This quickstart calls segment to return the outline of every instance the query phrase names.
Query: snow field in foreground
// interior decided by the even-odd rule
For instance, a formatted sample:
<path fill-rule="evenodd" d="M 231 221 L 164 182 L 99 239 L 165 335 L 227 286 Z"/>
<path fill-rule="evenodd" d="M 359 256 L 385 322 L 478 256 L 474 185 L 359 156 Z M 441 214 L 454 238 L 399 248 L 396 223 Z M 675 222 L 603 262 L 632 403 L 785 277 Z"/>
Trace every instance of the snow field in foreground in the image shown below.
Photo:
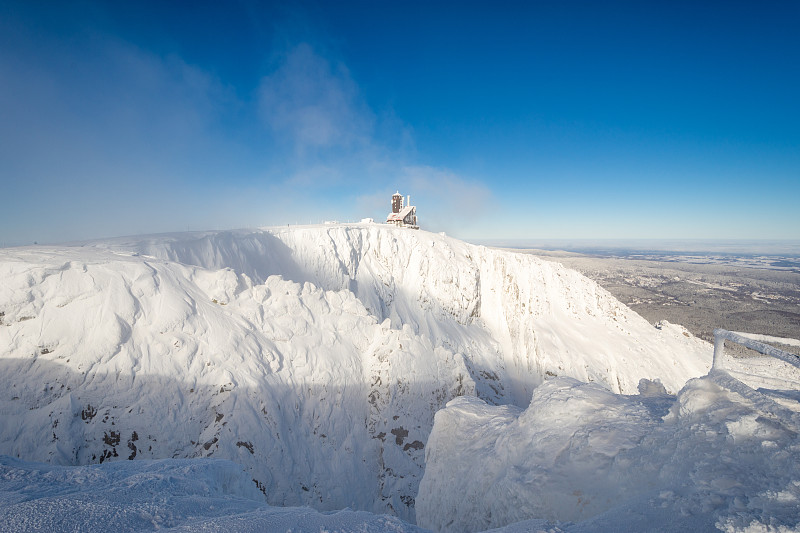
<path fill-rule="evenodd" d="M 275 531 L 376 533 L 381 532 L 412 533 L 420 530 L 394 517 L 347 510 L 322 514 L 307 508 L 278 508 L 265 505 L 261 494 L 241 467 L 230 462 L 217 460 L 176 460 L 142 461 L 75 467 L 63 467 L 27 462 L 0 456 L 0 521 L 3 531 L 20 533 L 32 531 L 114 531 L 118 533 L 144 531 L 271 532 Z"/>
<path fill-rule="evenodd" d="M 800 526 L 797 428 L 759 413 L 749 402 L 703 378 L 691 380 L 675 399 L 656 383 L 643 381 L 640 396 L 624 396 L 567 378 L 558 378 L 538 388 L 530 407 L 524 410 L 511 406 L 490 406 L 473 397 L 457 398 L 438 414 L 428 449 L 428 466 L 417 503 L 419 522 L 440 531 L 477 531 L 496 526 L 504 533 L 543 531 L 555 533 L 724 531 L 728 532 L 797 531 Z M 240 466 L 224 461 L 209 459 L 138 461 L 74 467 L 50 466 L 0 456 L 0 522 L 11 531 L 181 531 L 406 532 L 423 531 L 394 517 L 351 511 L 320 513 L 307 508 L 270 508 Z"/>

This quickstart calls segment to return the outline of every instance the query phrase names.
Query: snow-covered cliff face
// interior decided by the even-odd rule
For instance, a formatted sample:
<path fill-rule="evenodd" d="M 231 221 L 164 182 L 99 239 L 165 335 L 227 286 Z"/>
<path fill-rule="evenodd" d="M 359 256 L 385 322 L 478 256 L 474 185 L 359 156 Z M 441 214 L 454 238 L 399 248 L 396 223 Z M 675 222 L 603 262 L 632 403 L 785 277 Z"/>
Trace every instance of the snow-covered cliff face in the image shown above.
<path fill-rule="evenodd" d="M 273 505 L 311 505 L 323 509 L 355 508 L 394 513 L 413 520 L 413 504 L 423 467 L 424 446 L 436 411 L 457 394 L 475 394 L 463 358 L 406 328 L 391 329 L 389 322 L 379 323 L 349 291 L 328 291 L 272 276 L 259 286 L 230 270 L 208 270 L 164 261 L 84 249 L 17 250 L 2 261 L 0 391 L 0 453 L 59 464 L 82 464 L 132 458 L 223 457 L 245 465 Z"/>
<path fill-rule="evenodd" d="M 70 247 L 0 250 L 0 454 L 61 464 L 81 464 L 125 459 L 215 456 L 244 464 L 270 503 L 332 509 L 347 507 L 396 514 L 413 522 L 415 497 L 424 469 L 424 454 L 435 413 L 457 395 L 476 395 L 490 403 L 527 405 L 535 387 L 556 374 L 596 382 L 615 392 L 634 392 L 640 378 L 659 379 L 674 392 L 690 377 L 704 374 L 710 363 L 711 348 L 676 326 L 653 327 L 580 274 L 532 257 L 473 246 L 441 235 L 376 225 L 340 226 L 200 233 L 118 239 Z"/>
<path fill-rule="evenodd" d="M 709 345 L 692 337 L 684 328 L 667 324 L 656 329 L 591 280 L 560 265 L 522 254 L 471 245 L 442 235 L 372 224 L 282 228 L 258 232 L 223 232 L 184 234 L 171 237 L 121 239 L 101 245 L 208 268 L 231 268 L 259 282 L 274 274 L 299 282 L 309 281 L 328 290 L 350 290 L 379 322 L 389 317 L 394 329 L 408 324 L 415 332 L 466 357 L 481 396 L 497 403 L 513 403 L 526 407 L 534 388 L 548 377 L 563 375 L 586 381 L 597 381 L 614 392 L 635 393 L 640 378 L 660 379 L 669 391 L 676 393 L 688 378 L 705 374 L 710 366 Z"/>

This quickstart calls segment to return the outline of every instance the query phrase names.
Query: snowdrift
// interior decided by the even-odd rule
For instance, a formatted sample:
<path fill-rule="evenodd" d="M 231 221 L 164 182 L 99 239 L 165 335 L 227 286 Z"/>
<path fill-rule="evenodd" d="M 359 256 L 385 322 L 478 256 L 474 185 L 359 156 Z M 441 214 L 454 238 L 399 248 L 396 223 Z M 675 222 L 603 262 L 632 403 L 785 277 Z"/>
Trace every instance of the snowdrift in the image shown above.
<path fill-rule="evenodd" d="M 590 280 L 560 266 L 528 256 L 473 246 L 444 236 L 367 224 L 167 235 L 118 239 L 72 246 L 0 250 L 0 454 L 67 466 L 133 459 L 213 457 L 232 460 L 245 467 L 255 485 L 273 505 L 308 505 L 325 511 L 347 507 L 415 519 L 415 502 L 435 413 L 457 396 L 476 396 L 490 404 L 526 407 L 546 377 L 568 376 L 614 392 L 633 393 L 641 378 L 659 379 L 674 393 L 690 378 L 707 373 L 712 350 L 678 326 L 653 327 Z"/>
<path fill-rule="evenodd" d="M 490 406 L 476 398 L 455 398 L 438 414 L 427 446 L 427 465 L 417 501 L 418 525 L 442 532 L 472 532 L 513 524 L 503 531 L 555 530 L 560 531 L 797 531 L 800 526 L 800 442 L 796 420 L 773 417 L 748 400 L 715 384 L 711 377 L 691 380 L 675 399 L 655 383 L 642 381 L 642 395 L 619 396 L 601 387 L 567 378 L 554 378 L 537 388 L 528 409 Z M 465 477 L 453 472 L 470 472 Z"/>

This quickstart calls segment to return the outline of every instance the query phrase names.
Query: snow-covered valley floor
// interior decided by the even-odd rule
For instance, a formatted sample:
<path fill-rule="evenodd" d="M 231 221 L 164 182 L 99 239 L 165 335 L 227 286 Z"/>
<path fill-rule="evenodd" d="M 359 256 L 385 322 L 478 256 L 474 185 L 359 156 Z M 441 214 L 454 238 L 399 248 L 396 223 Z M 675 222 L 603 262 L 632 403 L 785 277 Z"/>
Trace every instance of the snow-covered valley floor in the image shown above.
<path fill-rule="evenodd" d="M 417 525 L 444 531 L 473 531 L 506 526 L 512 531 L 795 530 L 800 522 L 797 420 L 779 417 L 707 378 L 713 348 L 681 327 L 663 322 L 654 327 L 581 274 L 532 256 L 474 246 L 444 236 L 372 224 L 193 233 L 112 239 L 70 246 L 0 249 L 0 470 L 0 521 L 13 531 L 190 529 L 238 531 L 415 531 Z M 798 400 L 790 391 L 781 400 L 791 411 Z"/>

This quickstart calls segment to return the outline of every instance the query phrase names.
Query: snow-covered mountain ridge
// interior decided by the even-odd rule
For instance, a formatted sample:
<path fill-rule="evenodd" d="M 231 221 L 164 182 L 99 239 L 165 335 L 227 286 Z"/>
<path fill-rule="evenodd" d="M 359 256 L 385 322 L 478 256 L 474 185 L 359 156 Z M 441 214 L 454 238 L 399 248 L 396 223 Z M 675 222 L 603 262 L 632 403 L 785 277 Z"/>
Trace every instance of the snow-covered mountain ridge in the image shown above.
<path fill-rule="evenodd" d="M 497 402 L 527 405 L 534 387 L 553 374 L 600 382 L 615 392 L 635 394 L 640 377 L 660 379 L 670 392 L 677 392 L 689 377 L 705 374 L 709 367 L 708 344 L 693 339 L 683 328 L 667 324 L 659 331 L 589 279 L 570 269 L 529 255 L 475 246 L 442 235 L 375 224 L 276 228 L 265 231 L 215 232 L 104 241 L 95 245 L 213 269 L 230 268 L 258 283 L 274 274 L 301 283 L 307 281 L 327 290 L 350 290 L 379 322 L 389 317 L 394 329 L 407 324 L 418 333 L 468 356 L 468 362 L 494 371 L 501 361 L 503 382 L 516 384 L 512 399 L 507 392 L 498 396 Z M 489 398 L 491 387 L 482 389 Z"/>
<path fill-rule="evenodd" d="M 490 403 L 526 407 L 536 386 L 556 375 L 597 382 L 613 392 L 634 393 L 641 378 L 658 379 L 674 393 L 689 379 L 707 372 L 711 348 L 676 326 L 653 327 L 588 279 L 561 266 L 528 256 L 474 246 L 440 235 L 376 225 L 339 225 L 114 239 L 73 246 L 8 249 L 0 251 L 0 454 L 59 464 L 83 464 L 125 459 L 214 456 L 243 464 L 272 505 L 310 505 L 319 509 L 351 508 L 392 513 L 413 522 L 415 498 L 424 469 L 424 454 L 435 413 L 457 395 L 476 395 Z"/>

